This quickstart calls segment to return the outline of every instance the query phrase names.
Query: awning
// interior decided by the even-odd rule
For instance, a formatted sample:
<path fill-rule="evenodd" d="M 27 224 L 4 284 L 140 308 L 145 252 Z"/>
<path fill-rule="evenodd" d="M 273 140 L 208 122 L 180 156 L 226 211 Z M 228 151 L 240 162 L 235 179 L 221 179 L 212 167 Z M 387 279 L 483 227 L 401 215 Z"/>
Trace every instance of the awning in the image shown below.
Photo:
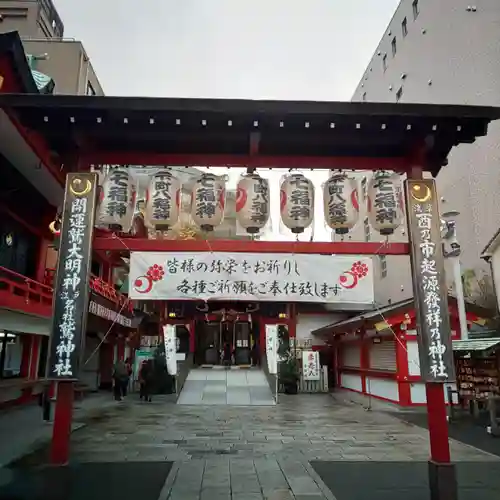
<path fill-rule="evenodd" d="M 0 330 L 11 332 L 50 336 L 51 318 L 41 317 L 25 314 L 4 309 L 0 309 Z"/>
<path fill-rule="evenodd" d="M 495 338 L 471 339 L 467 340 L 454 340 L 452 343 L 454 351 L 483 351 L 491 349 L 500 346 L 500 338 L 497 337 Z"/>

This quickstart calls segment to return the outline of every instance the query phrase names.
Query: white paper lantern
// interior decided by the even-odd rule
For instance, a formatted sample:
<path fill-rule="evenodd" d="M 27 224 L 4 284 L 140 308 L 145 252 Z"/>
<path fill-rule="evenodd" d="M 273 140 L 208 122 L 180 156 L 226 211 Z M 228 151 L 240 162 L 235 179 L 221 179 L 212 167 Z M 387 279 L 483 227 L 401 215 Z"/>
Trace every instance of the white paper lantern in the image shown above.
<path fill-rule="evenodd" d="M 372 227 L 381 234 L 385 236 L 391 235 L 399 226 L 403 219 L 403 202 L 400 178 L 398 174 L 387 172 L 377 172 L 370 180 L 367 191 L 367 207 L 369 220 Z"/>
<path fill-rule="evenodd" d="M 191 198 L 191 215 L 193 222 L 199 226 L 203 231 L 213 231 L 215 227 L 221 224 L 224 216 L 225 198 L 225 182 L 219 177 L 210 173 L 205 173 L 200 178 L 195 181 Z"/>
<path fill-rule="evenodd" d="M 129 232 L 131 228 L 136 204 L 136 189 L 128 170 L 119 168 L 117 169 L 112 169 L 105 177 L 99 193 L 99 200 L 97 212 L 97 226 L 107 228 L 111 230 L 123 232 Z"/>
<path fill-rule="evenodd" d="M 350 178 L 345 173 L 335 173 L 325 182 L 323 190 L 324 212 L 326 224 L 338 234 L 346 234 L 354 227 L 358 220 L 359 216 L 359 209 L 358 186 L 356 179 Z"/>
<path fill-rule="evenodd" d="M 314 216 L 314 184 L 302 174 L 291 174 L 285 178 L 280 187 L 280 201 L 281 217 L 284 225 L 290 229 L 293 233 L 297 234 L 301 233 L 312 224 Z"/>
<path fill-rule="evenodd" d="M 270 212 L 269 191 L 269 181 L 261 177 L 257 174 L 249 174 L 242 177 L 237 184 L 236 215 L 239 224 L 250 234 L 257 234 L 266 224 L 269 219 Z"/>
<path fill-rule="evenodd" d="M 145 220 L 146 224 L 149 228 L 162 231 L 170 228 L 178 222 L 180 209 L 181 183 L 177 177 L 173 176 L 171 171 L 167 170 L 161 170 L 150 177 L 148 188 L 146 192 L 145 215 Z"/>

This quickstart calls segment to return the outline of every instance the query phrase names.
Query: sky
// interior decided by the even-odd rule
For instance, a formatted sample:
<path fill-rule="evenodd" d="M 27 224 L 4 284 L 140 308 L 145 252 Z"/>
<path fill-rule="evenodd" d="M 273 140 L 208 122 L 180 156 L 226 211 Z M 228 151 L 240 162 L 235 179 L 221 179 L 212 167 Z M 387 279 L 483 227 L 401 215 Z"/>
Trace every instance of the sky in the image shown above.
<path fill-rule="evenodd" d="M 53 0 L 65 27 L 65 36 L 82 41 L 106 94 L 169 97 L 206 97 L 299 100 L 349 100 L 400 0 L 146 0 L 142 2 L 135 0 Z"/>
<path fill-rule="evenodd" d="M 142 2 L 135 0 L 53 0 L 65 27 L 65 36 L 82 41 L 106 95 L 225 98 L 336 101 L 350 100 L 400 0 L 146 0 Z M 323 222 L 321 191 L 327 172 L 303 173 L 314 182 L 316 192 L 314 228 L 300 237 L 307 240 L 314 234 L 314 241 L 328 241 L 331 237 Z M 267 234 L 270 239 L 289 239 L 293 236 L 279 222 L 279 188 L 281 173 L 267 171 L 260 174 L 270 179 L 272 232 Z M 229 174 L 228 189 L 235 189 L 240 171 L 214 168 L 216 174 Z"/>

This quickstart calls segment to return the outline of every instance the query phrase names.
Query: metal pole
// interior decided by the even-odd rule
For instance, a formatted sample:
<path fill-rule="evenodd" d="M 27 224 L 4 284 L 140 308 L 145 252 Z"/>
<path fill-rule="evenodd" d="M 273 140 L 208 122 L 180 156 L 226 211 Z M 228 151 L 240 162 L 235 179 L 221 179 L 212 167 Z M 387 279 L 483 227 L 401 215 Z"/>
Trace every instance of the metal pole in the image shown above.
<path fill-rule="evenodd" d="M 456 297 L 459 316 L 459 323 L 461 336 L 461 340 L 468 340 L 468 331 L 466 315 L 465 302 L 464 291 L 461 272 L 460 260 L 459 256 L 450 258 L 453 269 L 453 272 L 455 284 Z"/>

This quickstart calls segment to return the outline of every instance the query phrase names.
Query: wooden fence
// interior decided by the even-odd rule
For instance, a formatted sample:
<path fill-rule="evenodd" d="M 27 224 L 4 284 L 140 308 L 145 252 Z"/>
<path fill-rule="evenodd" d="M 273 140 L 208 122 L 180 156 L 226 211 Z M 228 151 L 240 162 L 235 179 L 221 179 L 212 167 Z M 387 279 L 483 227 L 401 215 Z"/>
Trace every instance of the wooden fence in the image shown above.
<path fill-rule="evenodd" d="M 328 367 L 322 365 L 320 372 L 320 380 L 304 380 L 303 378 L 302 369 L 299 369 L 299 380 L 298 389 L 299 393 L 329 393 L 328 372 Z M 279 388 L 279 392 L 282 393 L 284 392 L 284 387 L 280 384 Z"/>

